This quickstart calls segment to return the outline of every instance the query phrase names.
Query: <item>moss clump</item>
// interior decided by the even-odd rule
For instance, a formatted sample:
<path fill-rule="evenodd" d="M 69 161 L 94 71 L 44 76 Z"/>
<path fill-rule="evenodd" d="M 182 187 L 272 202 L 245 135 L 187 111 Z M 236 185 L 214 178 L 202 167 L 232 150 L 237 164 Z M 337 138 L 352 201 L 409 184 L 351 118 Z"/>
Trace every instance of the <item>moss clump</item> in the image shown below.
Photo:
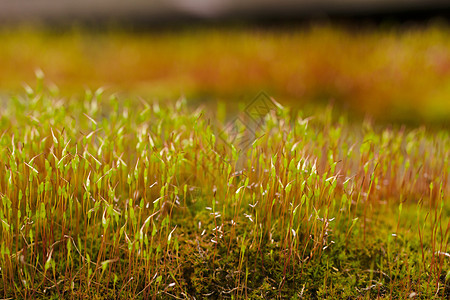
<path fill-rule="evenodd" d="M 0 247 L 0 295 L 5 298 L 67 298 L 120 299 L 213 298 L 220 299 L 257 298 L 315 299 L 364 298 L 447 297 L 449 293 L 448 214 L 450 138 L 447 131 L 435 132 L 424 129 L 376 129 L 369 122 L 357 127 L 343 118 L 335 120 L 330 109 L 312 118 L 303 118 L 274 103 L 272 109 L 262 116 L 259 124 L 251 126 L 248 112 L 237 119 L 245 122 L 228 126 L 213 123 L 201 110 L 192 111 L 182 99 L 172 106 L 104 96 L 101 90 L 86 95 L 85 99 L 64 99 L 48 93 L 39 81 L 37 88 L 24 96 L 12 97 L 0 111 L 0 198 Z"/>

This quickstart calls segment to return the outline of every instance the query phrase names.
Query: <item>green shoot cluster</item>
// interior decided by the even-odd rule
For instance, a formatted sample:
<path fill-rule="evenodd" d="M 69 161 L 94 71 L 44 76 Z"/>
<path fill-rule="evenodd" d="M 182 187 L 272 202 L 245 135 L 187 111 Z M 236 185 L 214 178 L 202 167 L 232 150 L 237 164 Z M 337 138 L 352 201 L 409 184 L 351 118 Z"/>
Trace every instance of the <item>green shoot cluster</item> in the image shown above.
<path fill-rule="evenodd" d="M 206 116 L 223 113 L 190 108 L 184 100 L 166 104 L 104 96 L 102 91 L 87 92 L 84 98 L 65 99 L 43 88 L 40 82 L 35 89 L 27 88 L 27 95 L 9 97 L 0 113 L 0 243 L 0 297 L 17 299 L 90 297 L 96 299 L 173 298 L 305 298 L 400 297 L 447 298 L 450 292 L 449 279 L 449 175 L 450 139 L 448 131 L 432 132 L 424 128 L 412 129 L 376 128 L 369 121 L 353 125 L 343 117 L 335 119 L 331 109 L 307 118 L 282 107 L 268 113 L 250 146 L 244 149 L 217 138 L 224 127 Z M 244 126 L 240 129 L 245 136 L 248 129 Z M 225 138 L 233 133 L 224 130 Z"/>

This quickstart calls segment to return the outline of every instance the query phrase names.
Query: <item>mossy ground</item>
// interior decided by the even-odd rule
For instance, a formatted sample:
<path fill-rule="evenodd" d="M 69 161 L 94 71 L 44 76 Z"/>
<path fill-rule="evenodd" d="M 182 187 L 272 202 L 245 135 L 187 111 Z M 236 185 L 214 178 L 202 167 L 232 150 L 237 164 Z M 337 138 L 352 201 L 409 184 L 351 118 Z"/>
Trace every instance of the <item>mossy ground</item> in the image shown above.
<path fill-rule="evenodd" d="M 104 95 L 102 91 L 88 92 L 84 98 L 64 98 L 45 88 L 40 76 L 37 86 L 7 100 L 0 117 L 1 219 L 0 294 L 5 298 L 47 299 L 74 298 L 113 299 L 147 298 L 230 299 L 300 299 L 447 298 L 450 294 L 448 240 L 450 224 L 449 213 L 449 174 L 450 140 L 448 132 L 417 128 L 377 128 L 369 121 L 359 124 L 350 123 L 344 116 L 334 117 L 330 108 L 315 116 L 295 114 L 273 101 L 274 109 L 262 116 L 260 126 L 214 124 L 214 116 L 224 112 L 189 108 L 183 99 L 168 105 L 137 99 L 125 99 Z M 256 134 L 247 148 L 239 148 L 235 138 L 248 136 L 256 129 Z"/>

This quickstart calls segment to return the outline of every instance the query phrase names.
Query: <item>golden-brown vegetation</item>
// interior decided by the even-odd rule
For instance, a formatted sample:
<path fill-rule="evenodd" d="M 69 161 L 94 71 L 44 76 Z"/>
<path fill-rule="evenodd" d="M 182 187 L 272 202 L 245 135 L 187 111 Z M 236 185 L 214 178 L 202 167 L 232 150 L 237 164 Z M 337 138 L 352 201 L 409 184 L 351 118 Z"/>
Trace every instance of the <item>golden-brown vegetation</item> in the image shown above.
<path fill-rule="evenodd" d="M 359 29 L 335 28 L 328 26 L 314 26 L 289 30 L 227 29 L 194 29 L 175 32 L 169 31 L 131 34 L 115 30 L 97 33 L 80 30 L 53 32 L 42 30 L 3 29 L 0 33 L 0 89 L 4 91 L 18 90 L 24 81 L 29 82 L 33 80 L 35 68 L 41 68 L 46 74 L 47 78 L 65 90 L 79 91 L 81 86 L 87 85 L 91 88 L 102 86 L 142 96 L 176 98 L 183 94 L 190 98 L 201 98 L 237 101 L 264 89 L 282 103 L 302 107 L 306 104 L 326 103 L 333 99 L 338 107 L 373 116 L 379 120 L 415 122 L 435 122 L 448 124 L 450 109 L 450 31 L 446 25 L 431 25 L 423 28 L 384 29 L 368 28 Z"/>

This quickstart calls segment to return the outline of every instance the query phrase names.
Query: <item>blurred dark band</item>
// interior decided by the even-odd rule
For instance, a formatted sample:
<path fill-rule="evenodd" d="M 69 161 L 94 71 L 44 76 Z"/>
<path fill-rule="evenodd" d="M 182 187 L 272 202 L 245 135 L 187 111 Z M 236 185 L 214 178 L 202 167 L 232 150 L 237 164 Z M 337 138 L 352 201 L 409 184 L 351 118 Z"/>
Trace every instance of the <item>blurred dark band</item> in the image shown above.
<path fill-rule="evenodd" d="M 235 1 L 213 0 L 155 0 L 151 1 L 137 0 L 99 0 L 95 1 L 83 0 L 74 1 L 70 0 L 0 0 L 0 24 L 6 24 L 29 23 L 34 22 L 65 25 L 75 23 L 88 24 L 125 23 L 142 27 L 150 27 L 156 25 L 181 25 L 191 23 L 219 23 L 248 22 L 262 24 L 276 24 L 280 23 L 322 20 L 375 21 L 393 21 L 397 22 L 410 21 L 425 21 L 437 18 L 450 20 L 450 0 L 345 0 L 341 1 L 331 0 L 302 0 L 298 1 L 290 0 L 273 1 L 265 0 Z"/>

